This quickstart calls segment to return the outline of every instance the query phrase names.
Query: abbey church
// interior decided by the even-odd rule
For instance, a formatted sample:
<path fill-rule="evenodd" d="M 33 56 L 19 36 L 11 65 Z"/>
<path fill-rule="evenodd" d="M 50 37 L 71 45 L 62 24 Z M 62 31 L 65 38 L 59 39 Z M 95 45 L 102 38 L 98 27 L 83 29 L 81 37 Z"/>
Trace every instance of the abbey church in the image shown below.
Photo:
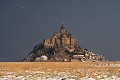
<path fill-rule="evenodd" d="M 51 48 L 61 46 L 65 48 L 66 47 L 68 47 L 72 49 L 79 44 L 77 42 L 75 39 L 68 30 L 65 29 L 64 25 L 63 23 L 60 29 L 60 32 L 58 33 L 54 33 L 52 37 L 49 39 L 45 39 L 43 42 L 44 46 L 48 48 L 48 47 Z"/>

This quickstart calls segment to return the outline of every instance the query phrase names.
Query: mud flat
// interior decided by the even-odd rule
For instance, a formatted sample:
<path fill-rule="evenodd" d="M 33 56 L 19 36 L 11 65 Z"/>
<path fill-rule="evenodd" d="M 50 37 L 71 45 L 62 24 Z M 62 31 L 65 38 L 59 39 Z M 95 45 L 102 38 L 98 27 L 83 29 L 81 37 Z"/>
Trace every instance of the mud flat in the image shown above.
<path fill-rule="evenodd" d="M 0 62 L 0 80 L 120 80 L 120 62 Z"/>

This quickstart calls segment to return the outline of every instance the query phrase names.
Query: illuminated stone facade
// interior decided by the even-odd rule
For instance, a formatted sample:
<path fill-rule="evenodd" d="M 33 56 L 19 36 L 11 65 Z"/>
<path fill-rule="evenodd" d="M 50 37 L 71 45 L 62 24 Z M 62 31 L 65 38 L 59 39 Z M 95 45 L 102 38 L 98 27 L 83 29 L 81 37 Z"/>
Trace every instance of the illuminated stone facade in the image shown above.
<path fill-rule="evenodd" d="M 75 39 L 71 34 L 72 33 L 68 32 L 68 29 L 67 31 L 62 23 L 61 29 L 60 27 L 60 32 L 58 33 L 54 33 L 52 37 L 49 39 L 45 39 L 43 42 L 44 46 L 47 48 L 48 48 L 61 47 L 59 46 L 66 48 L 71 48 L 72 49 L 79 44 L 77 42 Z"/>

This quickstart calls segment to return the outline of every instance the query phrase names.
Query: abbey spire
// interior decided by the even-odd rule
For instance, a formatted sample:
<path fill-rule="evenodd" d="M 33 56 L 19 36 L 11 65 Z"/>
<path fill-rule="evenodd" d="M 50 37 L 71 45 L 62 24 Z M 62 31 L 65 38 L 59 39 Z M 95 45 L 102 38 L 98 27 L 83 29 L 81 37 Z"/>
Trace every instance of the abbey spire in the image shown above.
<path fill-rule="evenodd" d="M 66 30 L 64 26 L 63 17 L 62 15 L 62 24 L 60 29 L 60 33 L 65 34 Z"/>

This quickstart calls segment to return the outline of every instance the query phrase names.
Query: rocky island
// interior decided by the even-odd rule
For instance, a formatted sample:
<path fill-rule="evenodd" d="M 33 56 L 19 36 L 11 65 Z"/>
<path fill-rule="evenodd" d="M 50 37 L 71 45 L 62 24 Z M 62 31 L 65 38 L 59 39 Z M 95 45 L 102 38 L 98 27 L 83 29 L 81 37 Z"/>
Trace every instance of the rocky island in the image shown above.
<path fill-rule="evenodd" d="M 78 45 L 78 42 L 70 32 L 65 28 L 64 24 L 62 24 L 60 28 L 60 32 L 56 33 L 54 33 L 52 37 L 49 39 L 44 39 L 43 42 L 38 45 L 37 44 L 34 48 L 22 61 L 27 62 L 71 62 L 82 61 L 80 62 L 88 61 L 92 62 L 101 61 L 106 61 L 106 59 L 103 55 L 99 55 L 92 52 L 87 49 L 84 48 Z"/>

